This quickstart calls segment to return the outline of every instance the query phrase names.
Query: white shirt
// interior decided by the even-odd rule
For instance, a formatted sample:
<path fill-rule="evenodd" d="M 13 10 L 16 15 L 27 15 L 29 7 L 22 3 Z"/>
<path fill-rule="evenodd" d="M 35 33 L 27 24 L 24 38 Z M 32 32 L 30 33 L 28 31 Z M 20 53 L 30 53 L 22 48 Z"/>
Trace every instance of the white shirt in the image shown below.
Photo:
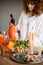
<path fill-rule="evenodd" d="M 43 46 L 43 12 L 41 15 L 37 17 L 35 29 L 36 38 L 34 40 L 35 46 Z"/>
<path fill-rule="evenodd" d="M 37 16 L 37 17 L 36 16 L 28 17 L 28 15 L 24 11 L 21 14 L 20 18 L 19 18 L 18 24 L 19 24 L 20 27 L 20 40 L 27 40 L 28 39 L 28 34 L 29 32 L 34 32 L 36 34 L 36 37 L 35 40 L 34 40 L 35 46 L 37 46 L 37 44 L 38 44 L 38 47 L 40 45 L 42 46 L 42 44 L 41 43 L 43 43 L 43 13 L 40 16 Z M 38 38 L 36 39 L 36 38 Z M 38 43 L 36 44 L 36 43 Z M 37 41 L 37 42 L 36 42 Z M 40 42 L 40 43 L 39 43 Z"/>
<path fill-rule="evenodd" d="M 28 21 L 27 16 L 24 11 L 21 13 L 21 15 L 19 19 L 18 23 L 20 27 L 20 40 L 27 40 L 27 27 Z"/>

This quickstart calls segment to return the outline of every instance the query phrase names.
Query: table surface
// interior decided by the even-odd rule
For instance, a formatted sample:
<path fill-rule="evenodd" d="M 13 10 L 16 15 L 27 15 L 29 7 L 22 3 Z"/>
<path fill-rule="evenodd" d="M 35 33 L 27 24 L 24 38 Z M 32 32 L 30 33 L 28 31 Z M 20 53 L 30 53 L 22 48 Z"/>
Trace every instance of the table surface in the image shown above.
<path fill-rule="evenodd" d="M 17 63 L 11 60 L 10 58 L 6 57 L 0 56 L 0 65 L 33 65 L 31 64 L 23 64 Z M 36 65 L 43 65 L 43 63 L 38 63 L 40 64 L 33 64 Z"/>

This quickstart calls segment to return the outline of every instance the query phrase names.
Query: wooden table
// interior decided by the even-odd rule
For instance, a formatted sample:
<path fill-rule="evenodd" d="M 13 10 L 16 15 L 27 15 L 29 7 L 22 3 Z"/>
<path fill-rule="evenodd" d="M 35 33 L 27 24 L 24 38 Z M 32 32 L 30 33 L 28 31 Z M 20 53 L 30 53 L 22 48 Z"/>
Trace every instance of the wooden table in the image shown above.
<path fill-rule="evenodd" d="M 31 64 L 20 64 L 12 61 L 10 58 L 6 57 L 0 56 L 0 65 L 33 65 Z M 43 65 L 43 63 L 38 63 L 40 64 L 33 64 L 36 65 Z"/>

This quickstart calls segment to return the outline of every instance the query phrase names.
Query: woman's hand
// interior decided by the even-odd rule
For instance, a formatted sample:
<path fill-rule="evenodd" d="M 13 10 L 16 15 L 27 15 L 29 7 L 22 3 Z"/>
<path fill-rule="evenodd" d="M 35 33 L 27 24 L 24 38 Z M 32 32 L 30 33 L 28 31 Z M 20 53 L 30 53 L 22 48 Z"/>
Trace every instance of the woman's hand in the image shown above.
<path fill-rule="evenodd" d="M 34 41 L 35 35 L 34 33 L 30 32 L 28 35 L 29 41 Z"/>
<path fill-rule="evenodd" d="M 34 42 L 35 34 L 31 32 L 28 34 L 29 42 L 29 50 L 30 54 L 33 54 L 34 48 Z"/>

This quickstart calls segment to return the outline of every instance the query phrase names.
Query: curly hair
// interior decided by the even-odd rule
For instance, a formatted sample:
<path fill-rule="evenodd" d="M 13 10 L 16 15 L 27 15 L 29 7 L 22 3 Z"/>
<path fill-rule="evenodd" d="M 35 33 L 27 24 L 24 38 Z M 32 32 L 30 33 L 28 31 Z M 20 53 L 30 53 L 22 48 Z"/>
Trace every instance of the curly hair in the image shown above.
<path fill-rule="evenodd" d="M 39 15 L 41 9 L 40 6 L 40 0 L 23 0 L 23 9 L 27 14 L 29 11 L 29 10 L 27 6 L 27 4 L 31 3 L 32 4 L 36 5 L 35 6 L 34 10 L 31 12 L 33 12 L 33 16 L 34 14 Z"/>

